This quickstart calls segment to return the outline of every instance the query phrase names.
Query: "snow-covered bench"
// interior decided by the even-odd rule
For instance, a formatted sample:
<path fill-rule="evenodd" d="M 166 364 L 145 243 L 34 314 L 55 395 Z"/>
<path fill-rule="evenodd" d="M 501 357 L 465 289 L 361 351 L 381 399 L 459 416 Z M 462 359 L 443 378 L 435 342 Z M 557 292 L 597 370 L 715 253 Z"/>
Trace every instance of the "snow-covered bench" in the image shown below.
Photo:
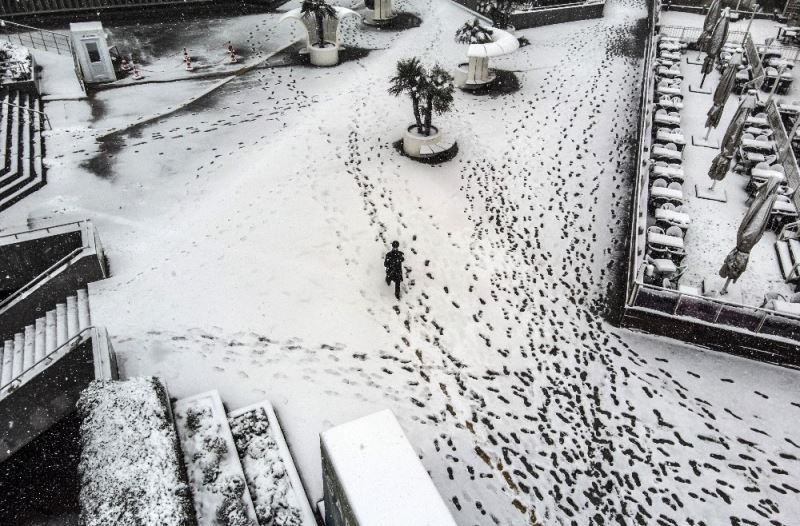
<path fill-rule="evenodd" d="M 468 62 L 459 65 L 454 74 L 455 84 L 459 87 L 467 89 L 481 87 L 495 80 L 495 74 L 489 70 L 489 59 L 509 54 L 519 49 L 519 40 L 509 32 L 496 28 L 492 28 L 491 38 L 492 42 L 481 44 L 470 44 L 467 52 Z"/>

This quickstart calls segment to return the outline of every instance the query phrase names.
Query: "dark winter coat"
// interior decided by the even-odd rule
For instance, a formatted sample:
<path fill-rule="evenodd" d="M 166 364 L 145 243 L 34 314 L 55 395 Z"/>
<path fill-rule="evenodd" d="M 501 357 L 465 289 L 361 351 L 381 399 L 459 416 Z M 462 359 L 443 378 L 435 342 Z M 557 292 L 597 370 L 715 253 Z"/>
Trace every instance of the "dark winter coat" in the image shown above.
<path fill-rule="evenodd" d="M 402 281 L 403 277 L 403 273 L 402 264 L 404 260 L 404 255 L 402 251 L 395 249 L 393 249 L 385 255 L 384 265 L 386 270 L 386 276 L 391 280 L 398 281 Z"/>

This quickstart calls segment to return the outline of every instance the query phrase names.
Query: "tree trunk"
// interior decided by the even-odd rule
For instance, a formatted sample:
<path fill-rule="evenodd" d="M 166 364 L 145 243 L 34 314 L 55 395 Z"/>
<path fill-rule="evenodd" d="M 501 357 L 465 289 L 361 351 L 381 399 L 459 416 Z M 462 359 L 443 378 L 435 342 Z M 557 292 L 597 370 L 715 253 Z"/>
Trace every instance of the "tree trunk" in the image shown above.
<path fill-rule="evenodd" d="M 423 128 L 423 124 L 420 115 L 420 108 L 418 96 L 412 94 L 412 101 L 415 120 L 418 132 L 421 134 L 424 132 Z"/>
<path fill-rule="evenodd" d="M 427 97 L 425 112 L 425 127 L 424 136 L 430 136 L 431 132 L 432 121 L 433 103 L 433 99 L 432 95 Z"/>
<path fill-rule="evenodd" d="M 318 45 L 323 48 L 325 47 L 324 30 L 324 18 L 321 12 L 315 13 L 317 28 Z"/>

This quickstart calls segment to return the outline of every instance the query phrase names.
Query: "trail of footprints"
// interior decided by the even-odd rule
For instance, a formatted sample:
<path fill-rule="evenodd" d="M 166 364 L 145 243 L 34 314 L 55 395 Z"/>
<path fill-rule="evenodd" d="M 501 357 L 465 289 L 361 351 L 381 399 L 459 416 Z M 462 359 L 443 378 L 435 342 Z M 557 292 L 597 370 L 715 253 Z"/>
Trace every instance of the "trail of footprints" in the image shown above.
<path fill-rule="evenodd" d="M 800 437 L 772 437 L 734 407 L 716 406 L 685 386 L 694 380 L 715 381 L 688 370 L 681 378 L 669 372 L 667 358 L 650 363 L 601 319 L 613 292 L 615 268 L 622 263 L 635 143 L 643 12 L 640 0 L 616 0 L 609 5 L 631 13 L 623 23 L 587 22 L 552 44 L 566 50 L 563 67 L 518 74 L 523 85 L 536 84 L 512 95 L 479 99 L 510 134 L 505 152 L 481 151 L 479 123 L 467 123 L 476 154 L 455 158 L 472 231 L 468 243 L 448 231 L 398 176 L 409 166 L 374 129 L 374 112 L 362 94 L 384 88 L 385 79 L 372 79 L 330 99 L 350 97 L 348 134 L 332 137 L 320 127 L 318 136 L 336 145 L 334 154 L 360 195 L 368 226 L 382 246 L 400 233 L 406 252 L 423 263 L 407 270 L 406 293 L 398 306 L 377 300 L 369 310 L 396 343 L 372 355 L 335 344 L 312 345 L 298 341 L 276 342 L 257 334 L 237 335 L 227 343 L 220 335 L 188 334 L 189 341 L 207 342 L 202 353 L 230 353 L 231 366 L 298 360 L 305 378 L 338 377 L 342 387 L 327 394 L 373 401 L 379 394 L 405 408 L 417 424 L 435 428 L 429 449 L 444 467 L 434 478 L 453 482 L 440 489 L 453 506 L 476 524 L 540 524 L 699 525 L 792 524 L 787 510 L 797 510 Z M 222 132 L 252 120 L 284 122 L 324 101 L 302 89 L 306 77 L 325 74 L 299 68 L 274 68 L 237 81 L 208 103 L 225 104 L 231 117 L 154 132 L 143 142 L 184 141 L 193 134 Z M 337 245 L 349 264 L 359 265 L 344 212 L 312 183 L 324 212 L 337 226 Z M 435 261 L 425 254 L 423 234 L 412 229 L 423 223 L 455 252 L 470 254 L 465 261 Z M 431 17 L 437 6 L 429 0 L 413 5 L 428 23 L 437 24 L 436 38 L 413 43 L 418 55 L 435 58 L 440 35 L 449 34 L 449 24 Z M 201 177 L 221 155 L 234 155 L 239 147 L 269 143 L 266 135 L 228 146 L 196 169 Z M 475 365 L 461 353 L 465 337 L 487 358 Z M 359 42 L 366 48 L 385 47 L 387 38 L 368 34 Z M 400 33 L 391 36 L 391 45 L 411 45 Z M 263 98 L 245 97 L 252 90 L 263 91 Z M 528 47 L 527 55 L 534 66 L 537 54 Z M 579 74 L 576 68 L 590 68 L 591 75 Z"/>

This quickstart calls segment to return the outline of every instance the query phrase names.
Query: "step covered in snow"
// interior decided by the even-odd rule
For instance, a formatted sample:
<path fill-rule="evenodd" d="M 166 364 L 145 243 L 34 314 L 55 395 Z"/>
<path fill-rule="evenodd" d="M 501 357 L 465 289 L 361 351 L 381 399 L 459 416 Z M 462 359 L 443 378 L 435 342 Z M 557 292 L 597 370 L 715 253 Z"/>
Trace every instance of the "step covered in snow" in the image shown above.
<path fill-rule="evenodd" d="M 260 525 L 305 526 L 316 526 L 317 523 L 274 410 L 267 400 L 228 413 L 228 420 L 244 472 Z"/>
<path fill-rule="evenodd" d="M 245 526 L 258 526 L 257 517 L 221 399 L 216 390 L 176 401 L 173 405 L 176 426 L 191 489 L 198 526 L 216 526 L 220 524 L 233 524 Z"/>
<path fill-rule="evenodd" d="M 115 524 L 142 525 L 188 526 L 194 524 L 191 497 L 182 463 L 166 390 L 162 383 L 154 378 L 134 378 L 124 381 L 93 381 L 81 395 L 77 405 L 80 421 L 80 433 L 82 448 L 79 464 L 81 521 L 87 526 L 106 526 Z"/>

